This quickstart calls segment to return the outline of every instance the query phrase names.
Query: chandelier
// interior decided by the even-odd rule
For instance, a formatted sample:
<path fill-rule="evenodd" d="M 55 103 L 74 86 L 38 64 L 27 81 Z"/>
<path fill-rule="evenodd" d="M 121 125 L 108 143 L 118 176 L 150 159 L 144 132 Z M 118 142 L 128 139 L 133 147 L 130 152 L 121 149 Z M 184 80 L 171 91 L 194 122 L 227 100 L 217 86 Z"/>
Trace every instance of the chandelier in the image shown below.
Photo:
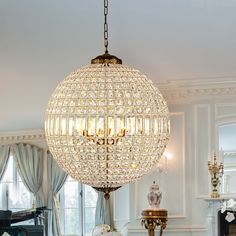
<path fill-rule="evenodd" d="M 57 161 L 60 167 L 72 177 L 82 183 L 87 184 L 99 190 L 104 192 L 106 197 L 109 197 L 109 192 L 115 190 L 124 184 L 137 180 L 149 172 L 155 167 L 165 148 L 169 138 L 169 117 L 167 104 L 162 95 L 152 81 L 139 71 L 122 64 L 122 60 L 108 53 L 108 25 L 107 21 L 108 9 L 108 0 L 104 0 L 104 39 L 105 53 L 91 60 L 91 64 L 76 70 L 69 75 L 59 84 L 50 98 L 46 112 L 45 131 L 47 142 L 50 150 L 53 156 Z"/>

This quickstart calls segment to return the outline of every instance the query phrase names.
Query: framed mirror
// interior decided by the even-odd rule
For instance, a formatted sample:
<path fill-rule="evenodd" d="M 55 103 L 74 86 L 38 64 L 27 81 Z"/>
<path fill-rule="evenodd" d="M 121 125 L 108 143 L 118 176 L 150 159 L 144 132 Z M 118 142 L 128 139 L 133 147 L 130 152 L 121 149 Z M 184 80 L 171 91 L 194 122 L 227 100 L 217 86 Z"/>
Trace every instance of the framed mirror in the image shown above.
<path fill-rule="evenodd" d="M 220 125 L 218 126 L 219 142 L 219 155 L 221 155 L 222 160 L 224 167 L 224 174 L 222 180 L 221 192 L 227 194 L 229 194 L 236 193 L 236 140 L 236 121 L 235 123 L 231 123 Z"/>

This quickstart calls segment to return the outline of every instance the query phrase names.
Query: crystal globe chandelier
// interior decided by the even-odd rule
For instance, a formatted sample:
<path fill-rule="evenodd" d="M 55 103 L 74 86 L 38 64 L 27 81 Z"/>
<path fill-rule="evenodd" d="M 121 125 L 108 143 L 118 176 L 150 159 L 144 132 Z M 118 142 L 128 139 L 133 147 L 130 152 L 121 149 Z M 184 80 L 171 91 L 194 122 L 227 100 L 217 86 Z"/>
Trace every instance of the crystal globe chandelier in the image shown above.
<path fill-rule="evenodd" d="M 104 37 L 105 53 L 91 60 L 91 64 L 74 71 L 59 84 L 50 98 L 46 112 L 45 133 L 49 149 L 61 168 L 73 178 L 83 183 L 91 186 L 105 193 L 105 197 L 109 197 L 109 192 L 115 190 L 124 184 L 137 180 L 152 170 L 156 165 L 163 153 L 169 138 L 170 124 L 167 104 L 162 95 L 152 81 L 139 71 L 122 64 L 122 60 L 108 53 L 108 26 L 107 22 L 108 8 L 108 0 L 104 0 Z"/>

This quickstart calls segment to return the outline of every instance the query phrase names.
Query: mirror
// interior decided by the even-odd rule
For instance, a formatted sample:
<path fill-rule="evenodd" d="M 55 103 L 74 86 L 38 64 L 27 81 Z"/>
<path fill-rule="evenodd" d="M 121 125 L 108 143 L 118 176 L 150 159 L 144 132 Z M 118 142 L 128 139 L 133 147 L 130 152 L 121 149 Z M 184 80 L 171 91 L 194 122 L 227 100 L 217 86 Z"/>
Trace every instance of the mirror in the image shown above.
<path fill-rule="evenodd" d="M 220 152 L 222 156 L 222 160 L 224 167 L 224 174 L 222 180 L 222 187 L 221 192 L 224 193 L 236 193 L 236 141 L 236 123 L 229 123 L 231 124 L 227 124 L 221 125 L 219 127 L 219 154 Z"/>

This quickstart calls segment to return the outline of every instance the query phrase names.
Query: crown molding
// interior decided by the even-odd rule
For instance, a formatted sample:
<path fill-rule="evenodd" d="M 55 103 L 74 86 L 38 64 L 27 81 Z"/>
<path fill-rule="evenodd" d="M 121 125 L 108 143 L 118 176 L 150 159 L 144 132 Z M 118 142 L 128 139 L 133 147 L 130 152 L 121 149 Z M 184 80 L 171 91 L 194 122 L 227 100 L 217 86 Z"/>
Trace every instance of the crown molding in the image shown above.
<path fill-rule="evenodd" d="M 220 77 L 198 78 L 188 79 L 168 80 L 164 82 L 158 83 L 158 87 L 169 104 L 188 103 L 199 100 L 214 98 L 227 98 L 236 97 L 236 76 L 224 76 Z"/>
<path fill-rule="evenodd" d="M 45 141 L 45 137 L 44 130 L 40 130 L 42 129 L 38 130 L 34 130 L 18 131 L 4 132 L 0 132 L 0 143 L 15 143 L 19 142 L 36 141 Z"/>

